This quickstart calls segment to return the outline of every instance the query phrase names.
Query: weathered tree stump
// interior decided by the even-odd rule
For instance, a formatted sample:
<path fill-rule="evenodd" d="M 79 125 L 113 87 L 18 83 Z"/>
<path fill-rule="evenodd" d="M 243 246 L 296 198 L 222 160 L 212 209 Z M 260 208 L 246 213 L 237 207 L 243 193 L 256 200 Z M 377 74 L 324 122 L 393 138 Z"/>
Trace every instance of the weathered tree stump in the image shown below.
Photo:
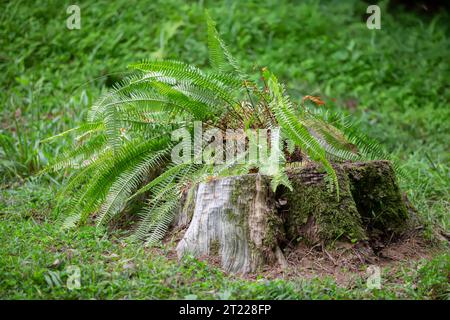
<path fill-rule="evenodd" d="M 255 174 L 223 178 L 202 183 L 196 187 L 195 206 L 186 205 L 180 213 L 182 217 L 193 215 L 190 224 L 183 238 L 176 247 L 179 257 L 188 252 L 196 256 L 220 255 L 222 267 L 227 271 L 238 273 L 246 273 L 254 271 L 263 264 L 274 260 L 276 256 L 276 233 L 280 227 L 276 224 L 281 221 L 277 215 L 274 203 L 275 199 L 270 189 L 268 177 Z M 188 211 L 193 209 L 193 213 Z"/>
<path fill-rule="evenodd" d="M 252 174 L 222 178 L 200 183 L 184 196 L 175 224 L 180 227 L 189 225 L 177 248 L 178 257 L 188 253 L 198 257 L 219 256 L 223 269 L 229 272 L 238 273 L 254 272 L 265 265 L 275 263 L 286 264 L 280 246 L 301 242 L 311 245 L 319 243 L 330 244 L 337 240 L 355 242 L 368 239 L 373 231 L 382 232 L 400 232 L 405 228 L 408 217 L 408 213 L 400 193 L 393 169 L 388 161 L 372 161 L 357 163 L 343 163 L 335 166 L 339 182 L 340 196 L 338 201 L 335 193 L 328 189 L 325 179 L 325 173 L 315 164 L 289 170 L 288 175 L 293 187 L 293 191 L 279 189 L 275 195 L 271 190 L 269 177 L 258 174 Z"/>

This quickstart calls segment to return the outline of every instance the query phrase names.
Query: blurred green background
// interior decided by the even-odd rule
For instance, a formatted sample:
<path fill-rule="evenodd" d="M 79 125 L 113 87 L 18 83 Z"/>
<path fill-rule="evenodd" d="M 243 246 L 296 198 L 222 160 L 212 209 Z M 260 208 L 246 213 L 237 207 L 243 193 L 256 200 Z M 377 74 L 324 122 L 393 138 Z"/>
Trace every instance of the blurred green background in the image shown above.
<path fill-rule="evenodd" d="M 326 102 L 326 108 L 342 111 L 358 121 L 361 128 L 370 136 L 379 140 L 411 173 L 410 180 L 401 185 L 426 222 L 449 230 L 450 92 L 449 86 L 450 28 L 448 12 L 419 13 L 392 6 L 386 1 L 378 3 L 381 9 L 381 30 L 369 30 L 365 24 L 367 3 L 360 1 L 183 1 L 179 0 L 147 1 L 120 0 L 116 1 L 76 1 L 81 10 L 81 30 L 68 30 L 66 25 L 68 1 L 2 1 L 0 5 L 0 99 L 1 103 L 0 136 L 0 194 L 1 241 L 9 243 L 0 254 L 17 258 L 0 264 L 3 275 L 11 273 L 11 286 L 0 284 L 7 293 L 15 292 L 19 296 L 50 294 L 43 289 L 34 290 L 32 275 L 29 291 L 18 293 L 15 269 L 23 267 L 22 246 L 31 241 L 25 235 L 43 230 L 57 239 L 62 236 L 52 225 L 51 198 L 64 176 L 34 176 L 49 161 L 70 146 L 70 140 L 42 144 L 41 140 L 81 123 L 88 107 L 102 92 L 126 75 L 128 64 L 146 58 L 168 58 L 182 60 L 208 69 L 204 9 L 208 8 L 230 50 L 248 71 L 266 66 L 285 82 L 294 100 L 299 101 L 303 95 L 320 95 Z M 30 258 L 38 273 L 37 278 L 43 281 L 46 270 L 45 263 Z M 33 257 L 44 245 L 37 243 L 26 252 Z M 50 254 L 40 258 L 50 260 L 55 256 Z"/>

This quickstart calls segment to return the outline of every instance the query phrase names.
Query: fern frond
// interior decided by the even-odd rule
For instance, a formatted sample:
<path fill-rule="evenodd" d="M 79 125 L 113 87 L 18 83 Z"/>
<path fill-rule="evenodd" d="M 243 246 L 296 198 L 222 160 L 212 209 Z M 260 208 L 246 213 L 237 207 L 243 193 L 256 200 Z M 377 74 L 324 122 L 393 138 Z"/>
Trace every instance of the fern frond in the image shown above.
<path fill-rule="evenodd" d="M 176 190 L 176 186 L 174 185 L 169 192 L 165 194 L 164 201 L 159 201 L 141 212 L 141 220 L 139 223 L 137 228 L 131 237 L 134 240 L 143 240 L 148 239 L 147 243 L 152 245 L 163 238 L 167 229 L 174 218 L 175 210 L 179 203 L 181 196 L 179 190 Z"/>
<path fill-rule="evenodd" d="M 288 190 L 293 191 L 293 186 L 286 173 L 285 167 L 280 167 L 280 170 L 279 170 L 275 173 L 271 175 L 271 181 L 270 183 L 272 191 L 275 192 L 279 186 L 284 185 Z"/>
<path fill-rule="evenodd" d="M 330 124 L 315 118 L 306 117 L 305 119 L 300 121 L 318 141 L 326 151 L 328 157 L 334 160 L 340 161 L 345 160 L 351 160 L 355 161 L 361 158 L 357 151 L 356 146 L 350 142 L 340 130 Z"/>
<path fill-rule="evenodd" d="M 97 219 L 97 226 L 108 222 L 127 205 L 127 199 L 130 195 L 149 174 L 152 169 L 161 166 L 164 162 L 164 157 L 170 150 L 166 149 L 151 154 L 129 168 L 121 174 L 119 176 L 112 185 L 99 211 Z"/>
<path fill-rule="evenodd" d="M 121 144 L 120 129 L 121 129 L 120 124 L 118 117 L 118 113 L 116 107 L 108 108 L 105 111 L 104 123 L 105 127 L 105 134 L 107 138 L 107 142 L 114 152 L 116 152 L 120 148 Z"/>
<path fill-rule="evenodd" d="M 109 190 L 116 179 L 124 172 L 137 164 L 156 152 L 168 147 L 169 140 L 165 139 L 155 139 L 150 141 L 140 142 L 135 142 L 129 143 L 120 148 L 112 157 L 96 164 L 95 173 L 86 185 L 74 197 L 75 201 L 69 210 L 69 220 L 70 224 L 65 223 L 65 227 L 72 226 L 77 220 L 72 217 L 79 217 L 78 220 L 85 221 L 88 215 L 96 211 L 104 201 L 107 195 Z"/>
<path fill-rule="evenodd" d="M 106 145 L 107 141 L 105 135 L 102 134 L 92 138 L 84 143 L 64 153 L 51 163 L 43 170 L 46 172 L 53 172 L 68 168 L 80 168 L 85 166 L 88 164 L 96 157 L 107 150 Z"/>
<path fill-rule="evenodd" d="M 203 120 L 209 118 L 213 116 L 209 107 L 209 106 L 201 102 L 192 99 L 188 96 L 170 86 L 163 83 L 158 82 L 154 84 L 154 88 L 157 89 L 160 94 L 166 97 L 171 105 L 177 106 L 187 111 L 192 114 L 195 118 L 199 120 Z"/>
<path fill-rule="evenodd" d="M 227 103 L 231 105 L 236 103 L 232 94 L 230 94 L 230 89 L 237 89 L 236 87 L 237 83 L 231 83 L 230 78 L 216 74 L 206 74 L 199 69 L 190 65 L 177 61 L 167 60 L 169 61 L 143 61 L 143 62 L 130 65 L 131 68 L 147 72 L 157 72 L 164 76 L 170 77 L 179 80 L 186 80 L 191 82 L 197 86 L 215 93 L 217 97 L 219 97 Z"/>
<path fill-rule="evenodd" d="M 270 105 L 280 126 L 286 133 L 289 138 L 301 148 L 305 150 L 310 157 L 315 161 L 320 162 L 331 178 L 332 184 L 335 188 L 337 197 L 339 200 L 339 185 L 336 173 L 328 160 L 327 161 L 325 150 L 314 138 L 298 119 L 290 102 L 282 87 L 274 75 L 270 74 L 268 77 L 269 82 L 269 86 L 273 94 L 274 99 Z"/>
<path fill-rule="evenodd" d="M 132 235 L 132 239 L 146 239 L 147 244 L 152 245 L 162 239 L 174 217 L 175 211 L 181 198 L 182 190 L 188 184 L 192 186 L 200 181 L 205 177 L 205 167 L 209 166 L 191 164 L 179 164 L 172 167 L 137 192 L 132 197 L 147 191 L 152 192 L 148 203 L 148 207 L 141 211 L 140 215 L 141 219 L 136 230 Z"/>
<path fill-rule="evenodd" d="M 267 173 L 271 178 L 271 187 L 274 193 L 280 185 L 284 185 L 287 188 L 292 191 L 293 187 L 286 173 L 285 166 L 285 160 L 284 153 L 281 149 L 282 141 L 281 127 L 271 127 L 270 130 L 270 138 L 271 154 L 269 158 L 268 164 L 263 163 L 260 169 L 261 174 Z"/>
<path fill-rule="evenodd" d="M 91 107 L 88 112 L 87 117 L 87 122 L 93 122 L 101 120 L 104 110 L 110 102 L 115 100 L 117 96 L 127 96 L 129 93 L 142 91 L 146 91 L 150 85 L 150 83 L 155 80 L 156 77 L 150 76 L 152 75 L 141 72 L 137 72 L 129 76 L 118 83 L 113 85 L 113 88 L 108 91 L 107 93 L 102 95 Z"/>
<path fill-rule="evenodd" d="M 205 10 L 205 14 L 207 23 L 208 43 L 209 55 L 211 66 L 215 69 L 222 73 L 226 73 L 230 71 L 236 73 L 241 81 L 248 79 L 248 77 L 241 69 L 238 64 L 238 63 L 232 55 L 224 42 L 221 38 L 216 28 L 216 23 L 212 19 L 209 14 L 207 10 Z"/>
<path fill-rule="evenodd" d="M 216 97 L 214 93 L 209 90 L 206 90 L 194 85 L 187 81 L 180 81 L 176 84 L 172 88 L 180 92 L 195 101 L 197 101 L 209 107 L 212 113 L 216 114 L 223 110 L 223 101 Z"/>
<path fill-rule="evenodd" d="M 74 133 L 81 134 L 91 133 L 99 131 L 103 129 L 103 123 L 100 121 L 96 121 L 98 122 L 93 122 L 84 124 L 79 126 L 65 131 L 61 133 L 42 140 L 40 141 L 43 143 L 49 142 L 61 137 Z M 80 140 L 79 136 L 76 140 Z"/>
<path fill-rule="evenodd" d="M 146 192 L 158 185 L 166 181 L 172 182 L 174 180 L 182 175 L 186 169 L 192 166 L 192 164 L 180 163 L 182 164 L 175 165 L 167 169 L 157 177 L 144 186 L 142 187 L 133 194 L 128 200 L 128 201 L 136 197 L 137 196 Z"/>

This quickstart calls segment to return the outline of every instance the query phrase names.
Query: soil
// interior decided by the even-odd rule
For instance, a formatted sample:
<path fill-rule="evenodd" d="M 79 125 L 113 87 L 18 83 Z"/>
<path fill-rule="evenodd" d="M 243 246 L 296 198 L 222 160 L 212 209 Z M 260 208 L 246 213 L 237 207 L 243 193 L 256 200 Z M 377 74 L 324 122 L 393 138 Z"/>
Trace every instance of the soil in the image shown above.
<path fill-rule="evenodd" d="M 371 265 L 383 267 L 397 268 L 406 263 L 410 263 L 422 259 L 429 259 L 441 250 L 423 237 L 421 230 L 417 229 L 408 232 L 397 238 L 384 240 L 383 245 L 378 242 L 364 241 L 353 244 L 346 242 L 336 242 L 331 249 L 320 245 L 310 246 L 300 243 L 294 246 L 288 246 L 282 249 L 287 262 L 287 267 L 283 268 L 277 264 L 267 265 L 260 271 L 243 275 L 234 275 L 243 279 L 253 280 L 262 276 L 267 279 L 274 279 L 278 278 L 285 279 L 303 278 L 308 279 L 329 277 L 334 279 L 338 285 L 350 285 L 358 278 L 367 274 L 367 268 Z M 165 239 L 164 243 L 168 249 L 164 255 L 171 260 L 178 261 L 175 246 L 183 236 L 185 230 L 179 230 Z M 220 256 L 204 256 L 198 258 L 217 268 L 221 267 Z M 162 251 L 161 250 L 154 248 L 150 250 Z M 376 242 L 377 246 L 373 247 Z"/>
<path fill-rule="evenodd" d="M 301 278 L 329 277 L 334 278 L 337 283 L 341 285 L 346 285 L 350 283 L 358 276 L 363 276 L 366 272 L 368 266 L 373 265 L 381 267 L 395 267 L 403 263 L 408 262 L 415 261 L 423 258 L 427 259 L 431 257 L 437 249 L 432 246 L 432 244 L 423 239 L 420 233 L 406 235 L 392 242 L 377 252 L 372 248 L 369 242 L 360 242 L 356 244 L 346 243 L 348 242 L 336 243 L 332 249 L 317 245 L 313 247 L 309 247 L 303 244 L 299 244 L 294 248 L 289 248 L 285 249 L 285 255 L 289 266 L 284 270 L 278 267 L 267 268 L 263 273 L 266 278 Z"/>

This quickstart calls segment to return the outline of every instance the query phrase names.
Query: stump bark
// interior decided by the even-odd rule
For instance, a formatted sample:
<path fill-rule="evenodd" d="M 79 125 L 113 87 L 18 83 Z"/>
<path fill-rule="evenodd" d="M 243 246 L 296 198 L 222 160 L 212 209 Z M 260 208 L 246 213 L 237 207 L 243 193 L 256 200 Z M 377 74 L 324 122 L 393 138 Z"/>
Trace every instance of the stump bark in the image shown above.
<path fill-rule="evenodd" d="M 293 244 L 301 242 L 311 245 L 319 243 L 330 244 L 337 240 L 355 242 L 368 239 L 372 232 L 402 232 L 408 219 L 408 213 L 397 183 L 394 171 L 389 161 L 372 161 L 357 163 L 347 163 L 335 165 L 340 187 L 340 196 L 338 201 L 335 193 L 328 190 L 325 178 L 325 173 L 317 166 L 313 164 L 288 171 L 288 175 L 293 187 L 293 191 L 279 189 L 275 195 L 270 188 L 270 178 L 259 174 L 252 174 L 222 178 L 200 183 L 192 188 L 184 197 L 176 216 L 175 226 L 188 228 L 177 246 L 177 253 L 179 258 L 188 253 L 198 257 L 212 256 L 220 257 L 221 267 L 229 272 L 243 274 L 256 271 L 268 264 L 278 263 L 286 266 L 281 248 L 288 243 Z"/>
<path fill-rule="evenodd" d="M 201 183 L 195 188 L 194 207 L 187 201 L 179 212 L 182 222 L 186 217 L 193 216 L 184 236 L 177 246 L 177 252 L 179 256 L 189 253 L 199 257 L 212 255 L 221 257 L 221 266 L 227 271 L 237 273 L 246 273 L 255 271 L 258 267 L 275 259 L 276 255 L 276 240 L 275 236 L 278 229 L 277 222 L 281 222 L 276 213 L 274 202 L 275 198 L 271 191 L 269 177 L 253 174 L 219 179 Z"/>

